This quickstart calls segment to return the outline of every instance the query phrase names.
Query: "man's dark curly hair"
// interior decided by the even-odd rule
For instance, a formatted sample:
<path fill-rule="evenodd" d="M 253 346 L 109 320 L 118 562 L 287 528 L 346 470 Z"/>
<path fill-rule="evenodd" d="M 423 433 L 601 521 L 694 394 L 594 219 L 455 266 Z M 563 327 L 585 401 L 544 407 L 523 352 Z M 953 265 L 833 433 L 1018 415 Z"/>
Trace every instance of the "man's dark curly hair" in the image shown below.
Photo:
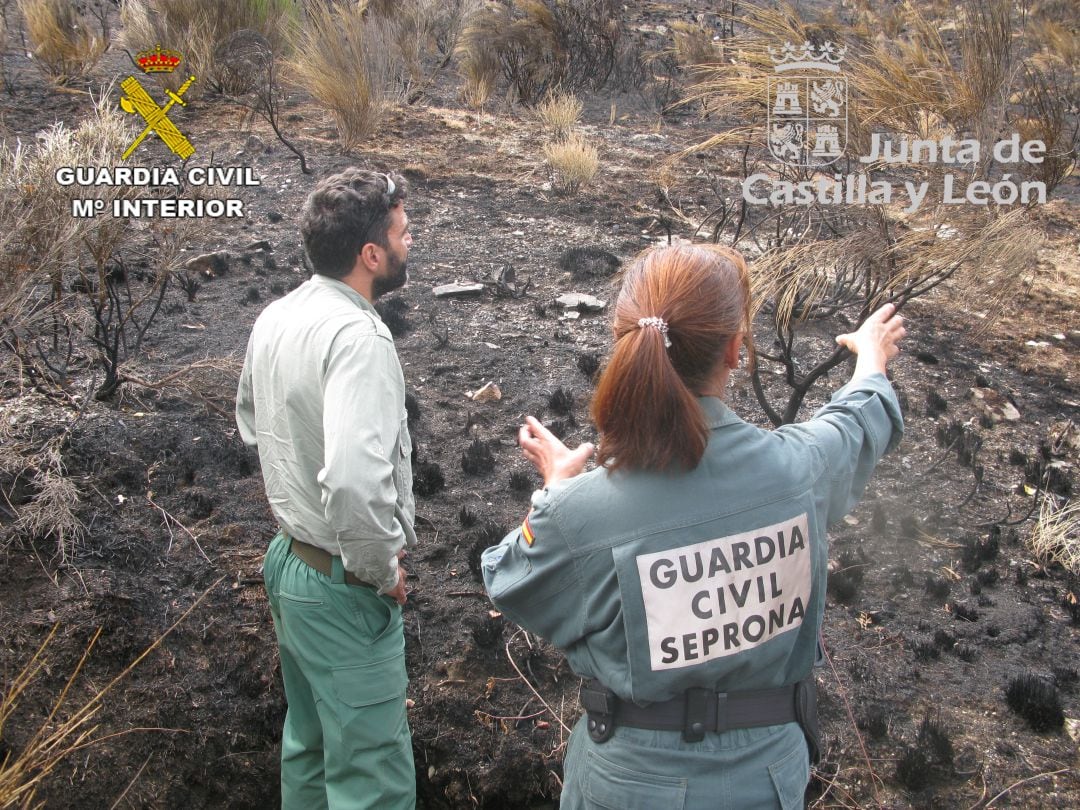
<path fill-rule="evenodd" d="M 401 204 L 407 196 L 407 181 L 397 173 L 384 174 L 351 167 L 319 182 L 306 200 L 301 217 L 301 231 L 305 249 L 315 273 L 337 279 L 343 278 L 353 269 L 357 256 L 364 245 L 370 242 L 386 248 L 391 209 Z"/>

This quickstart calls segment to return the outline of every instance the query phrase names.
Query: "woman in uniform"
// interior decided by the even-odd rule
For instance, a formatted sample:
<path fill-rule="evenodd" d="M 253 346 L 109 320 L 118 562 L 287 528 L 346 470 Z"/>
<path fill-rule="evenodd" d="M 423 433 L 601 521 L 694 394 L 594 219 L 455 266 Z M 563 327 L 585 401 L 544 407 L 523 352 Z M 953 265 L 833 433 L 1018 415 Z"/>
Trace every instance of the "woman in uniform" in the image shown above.
<path fill-rule="evenodd" d="M 676 246 L 646 251 L 626 272 L 615 310 L 613 349 L 592 401 L 592 414 L 600 434 L 596 469 L 582 472 L 594 449 L 590 443 L 571 451 L 531 416 L 519 433 L 520 446 L 545 480 L 523 525 L 484 553 L 482 571 L 491 600 L 507 617 L 559 646 L 582 679 L 583 714 L 568 743 L 561 807 L 666 810 L 801 807 L 816 743 L 816 694 L 811 673 L 825 603 L 828 525 L 840 520 L 858 500 L 879 458 L 899 441 L 903 425 L 897 400 L 884 372 L 906 331 L 890 304 L 836 341 L 858 356 L 851 379 L 807 422 L 766 431 L 745 422 L 724 403 L 724 392 L 750 331 L 749 278 L 741 255 L 719 246 Z"/>

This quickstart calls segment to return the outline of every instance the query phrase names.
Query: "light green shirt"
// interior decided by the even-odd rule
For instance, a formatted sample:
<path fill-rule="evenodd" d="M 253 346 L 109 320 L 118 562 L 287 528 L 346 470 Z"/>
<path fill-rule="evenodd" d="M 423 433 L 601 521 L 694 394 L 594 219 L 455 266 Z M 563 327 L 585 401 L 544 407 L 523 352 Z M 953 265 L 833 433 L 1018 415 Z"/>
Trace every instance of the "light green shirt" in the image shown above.
<path fill-rule="evenodd" d="M 288 295 L 269 305 L 258 318 L 251 333 L 236 400 L 236 416 L 241 435 L 246 444 L 257 446 L 270 507 L 282 528 L 293 537 L 341 556 L 346 569 L 387 593 L 398 581 L 397 551 L 416 542 L 413 526 L 415 510 L 410 463 L 411 441 L 407 427 L 403 375 L 390 332 L 366 298 L 342 282 L 317 274 Z"/>

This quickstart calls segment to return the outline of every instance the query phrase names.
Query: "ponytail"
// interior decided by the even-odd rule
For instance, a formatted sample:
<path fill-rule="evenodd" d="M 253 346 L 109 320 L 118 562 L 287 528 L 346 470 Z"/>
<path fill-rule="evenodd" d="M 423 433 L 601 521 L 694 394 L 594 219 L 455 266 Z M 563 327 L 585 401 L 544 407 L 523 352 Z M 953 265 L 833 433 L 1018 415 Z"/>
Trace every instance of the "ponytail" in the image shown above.
<path fill-rule="evenodd" d="M 749 329 L 749 282 L 745 263 L 736 251 L 714 246 L 677 246 L 647 251 L 627 270 L 615 309 L 613 353 L 601 376 L 590 408 L 600 434 L 598 461 L 609 469 L 688 470 L 697 466 L 705 450 L 709 434 L 697 394 L 709 380 L 734 334 Z"/>

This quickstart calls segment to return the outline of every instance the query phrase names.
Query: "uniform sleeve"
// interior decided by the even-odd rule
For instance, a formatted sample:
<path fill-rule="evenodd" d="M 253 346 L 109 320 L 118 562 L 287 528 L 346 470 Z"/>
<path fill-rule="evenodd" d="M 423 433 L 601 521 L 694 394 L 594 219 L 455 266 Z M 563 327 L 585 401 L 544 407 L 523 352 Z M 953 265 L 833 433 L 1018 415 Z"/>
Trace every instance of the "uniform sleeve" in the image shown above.
<path fill-rule="evenodd" d="M 507 535 L 500 544 L 483 551 L 481 567 L 486 590 L 495 606 L 518 625 L 545 638 L 558 647 L 567 648 L 584 636 L 584 594 L 579 571 L 558 524 L 551 492 L 545 489 L 534 494 L 532 511 L 521 526 Z"/>
<path fill-rule="evenodd" d="M 344 568 L 377 585 L 381 594 L 393 589 L 398 581 L 397 551 L 405 545 L 405 532 L 396 513 L 397 495 L 393 474 L 401 416 L 404 410 L 404 392 L 399 365 L 391 341 L 374 333 L 339 337 L 332 348 L 324 376 L 324 412 L 325 460 L 318 477 L 326 519 L 336 533 Z"/>
<path fill-rule="evenodd" d="M 245 360 L 241 374 L 236 397 L 235 414 L 237 423 L 242 440 L 249 446 L 255 446 L 257 442 L 251 363 L 252 365 L 254 334 L 249 339 Z"/>
<path fill-rule="evenodd" d="M 802 424 L 785 426 L 777 430 L 806 434 L 822 457 L 823 470 L 818 480 L 819 496 L 827 501 L 827 521 L 830 525 L 842 519 L 858 502 L 878 461 L 899 443 L 903 432 L 903 422 L 898 401 L 891 384 L 883 374 L 877 373 L 850 382 L 835 393 L 829 402 L 808 421 Z"/>

